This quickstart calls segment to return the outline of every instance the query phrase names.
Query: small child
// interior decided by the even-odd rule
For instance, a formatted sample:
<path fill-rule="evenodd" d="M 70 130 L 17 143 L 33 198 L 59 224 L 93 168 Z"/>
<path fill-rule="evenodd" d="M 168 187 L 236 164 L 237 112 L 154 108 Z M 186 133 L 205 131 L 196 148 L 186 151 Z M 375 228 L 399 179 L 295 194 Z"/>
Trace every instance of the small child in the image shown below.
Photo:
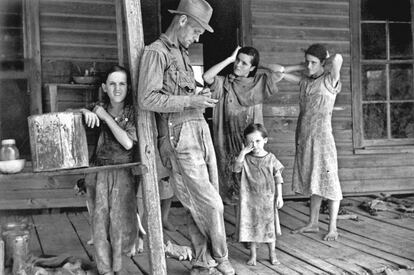
<path fill-rule="evenodd" d="M 250 258 L 247 263 L 249 265 L 256 265 L 256 243 L 268 243 L 270 261 L 272 265 L 280 264 L 277 259 L 275 250 L 276 234 L 281 234 L 277 210 L 283 206 L 282 189 L 283 179 L 281 174 L 284 167 L 276 158 L 273 154 L 264 150 L 264 146 L 267 142 L 267 132 L 263 125 L 258 123 L 248 125 L 244 131 L 244 137 L 246 146 L 242 149 L 234 164 L 234 172 L 241 173 L 239 209 L 237 230 L 240 242 L 251 242 L 250 251 Z"/>
<path fill-rule="evenodd" d="M 102 171 L 95 174 L 89 174 L 85 180 L 86 184 L 88 203 L 90 210 L 92 225 L 93 240 L 95 251 L 95 260 L 100 274 L 113 274 L 122 270 L 122 254 L 129 252 L 133 249 L 137 234 L 136 197 L 136 186 L 134 178 L 130 169 L 119 169 Z M 134 150 L 137 140 L 133 106 L 129 104 L 128 81 L 128 72 L 125 68 L 115 65 L 108 71 L 105 82 L 102 86 L 103 91 L 107 96 L 107 102 L 99 102 L 80 110 L 84 117 L 86 125 L 91 128 L 100 127 L 100 133 L 92 161 L 92 164 L 97 166 L 127 163 L 133 161 Z"/>

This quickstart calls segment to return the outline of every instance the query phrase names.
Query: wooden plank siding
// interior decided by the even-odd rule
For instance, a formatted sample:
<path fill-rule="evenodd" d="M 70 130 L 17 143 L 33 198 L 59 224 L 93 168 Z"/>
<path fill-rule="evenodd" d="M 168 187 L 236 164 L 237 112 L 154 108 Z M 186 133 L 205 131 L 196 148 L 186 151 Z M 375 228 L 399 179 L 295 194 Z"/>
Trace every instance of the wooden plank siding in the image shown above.
<path fill-rule="evenodd" d="M 83 71 L 95 64 L 97 72 L 105 72 L 111 65 L 119 63 L 127 64 L 126 34 L 125 29 L 125 20 L 121 9 L 117 8 L 117 0 L 40 0 L 40 31 L 42 66 L 42 83 L 70 83 L 72 75 L 77 73 L 76 64 Z M 145 40 L 147 44 L 159 36 L 157 1 L 143 1 L 142 13 L 146 15 L 143 19 Z M 123 25 L 119 26 L 122 21 Z"/>
<path fill-rule="evenodd" d="M 333 131 L 338 152 L 339 175 L 343 192 L 349 194 L 385 191 L 398 193 L 408 192 L 414 189 L 413 174 L 414 159 L 411 154 L 397 152 L 389 154 L 355 154 L 353 144 L 352 115 L 352 91 L 351 86 L 350 15 L 350 2 L 346 0 L 327 1 L 299 0 L 249 0 L 244 2 L 250 6 L 250 25 L 245 27 L 250 28 L 251 33 L 244 37 L 250 37 L 252 45 L 258 49 L 261 55 L 261 60 L 266 60 L 266 63 L 291 64 L 298 64 L 304 60 L 304 51 L 311 43 L 323 43 L 331 53 L 338 52 L 344 56 L 344 63 L 341 71 L 342 91 L 337 97 L 332 119 Z M 286 167 L 284 174 L 285 183 L 284 194 L 288 196 L 294 195 L 291 189 L 292 174 L 295 149 L 294 144 L 294 139 L 297 117 L 299 112 L 298 99 L 298 86 L 283 81 L 279 84 L 280 92 L 263 105 L 264 122 L 269 131 L 270 136 L 267 148 L 274 153 Z"/>
<path fill-rule="evenodd" d="M 97 72 L 104 72 L 112 65 L 118 63 L 118 55 L 117 30 L 115 0 L 88 0 L 84 1 L 72 0 L 61 0 L 57 1 L 49 0 L 40 0 L 40 31 L 42 66 L 43 71 L 42 80 L 43 83 L 70 83 L 72 75 L 78 74 L 77 65 L 83 72 L 95 64 Z"/>

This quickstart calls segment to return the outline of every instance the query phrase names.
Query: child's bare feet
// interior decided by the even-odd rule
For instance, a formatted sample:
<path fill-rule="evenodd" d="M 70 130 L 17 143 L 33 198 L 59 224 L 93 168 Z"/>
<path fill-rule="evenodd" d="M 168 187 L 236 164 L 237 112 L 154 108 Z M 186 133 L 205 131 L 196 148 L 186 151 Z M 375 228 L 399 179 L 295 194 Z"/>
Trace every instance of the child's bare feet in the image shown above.
<path fill-rule="evenodd" d="M 308 224 L 304 226 L 291 231 L 291 233 L 295 234 L 300 233 L 314 233 L 319 232 L 319 228 L 317 224 Z"/>
<path fill-rule="evenodd" d="M 336 230 L 334 231 L 329 231 L 328 234 L 325 235 L 323 239 L 323 240 L 328 241 L 336 241 L 339 235 L 339 234 Z"/>
<path fill-rule="evenodd" d="M 276 252 L 274 251 L 270 253 L 270 263 L 273 265 L 279 265 L 280 263 L 278 259 L 277 260 Z"/>
<path fill-rule="evenodd" d="M 250 245 L 250 258 L 247 262 L 247 265 L 254 266 L 257 264 L 256 259 L 257 258 L 256 247 L 257 246 L 255 242 L 251 242 Z"/>
<path fill-rule="evenodd" d="M 247 265 L 252 266 L 256 266 L 257 262 L 256 263 L 256 258 L 255 256 L 251 256 L 249 260 L 247 261 Z"/>

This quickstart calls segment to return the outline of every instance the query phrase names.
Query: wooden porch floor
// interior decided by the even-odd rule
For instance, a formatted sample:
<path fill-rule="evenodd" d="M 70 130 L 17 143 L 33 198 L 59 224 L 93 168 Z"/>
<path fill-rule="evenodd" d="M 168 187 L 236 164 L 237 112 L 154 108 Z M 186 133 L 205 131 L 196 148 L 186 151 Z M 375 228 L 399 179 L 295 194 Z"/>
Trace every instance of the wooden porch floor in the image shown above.
<path fill-rule="evenodd" d="M 230 207 L 226 207 L 225 214 L 226 226 L 230 259 L 236 270 L 237 274 L 243 275 L 292 274 L 414 274 L 414 216 L 405 216 L 394 210 L 378 212 L 379 216 L 372 216 L 357 207 L 362 201 L 372 200 L 371 198 L 357 197 L 344 199 L 344 203 L 353 205 L 344 207 L 349 213 L 358 215 L 358 221 L 352 220 L 339 220 L 338 225 L 341 236 L 337 242 L 326 242 L 321 239 L 327 229 L 327 215 L 320 214 L 321 232 L 312 234 L 290 234 L 290 230 L 304 224 L 308 217 L 308 208 L 304 201 L 287 201 L 279 213 L 282 226 L 282 234 L 277 241 L 277 253 L 281 264 L 273 267 L 267 260 L 267 246 L 261 245 L 258 250 L 258 265 L 254 267 L 246 266 L 249 252 L 243 245 L 232 240 L 231 236 L 234 231 L 234 210 Z M 1 214 L 0 219 L 1 223 L 15 220 L 26 219 L 34 225 L 32 231 L 29 245 L 31 253 L 35 255 L 58 255 L 64 253 L 68 253 L 91 260 L 93 253 L 92 247 L 86 243 L 89 238 L 89 228 L 87 212 L 78 211 L 55 214 L 31 214 L 25 213 Z M 174 232 L 164 231 L 164 238 L 178 244 L 185 245 L 190 245 L 185 223 L 185 212 L 183 208 L 172 208 L 170 219 L 178 227 L 178 231 Z M 125 257 L 123 274 L 150 274 L 150 269 L 147 252 L 131 258 Z M 181 262 L 167 258 L 168 274 L 175 275 L 182 275 L 189 274 L 190 262 Z M 405 198 L 414 202 L 414 196 Z"/>

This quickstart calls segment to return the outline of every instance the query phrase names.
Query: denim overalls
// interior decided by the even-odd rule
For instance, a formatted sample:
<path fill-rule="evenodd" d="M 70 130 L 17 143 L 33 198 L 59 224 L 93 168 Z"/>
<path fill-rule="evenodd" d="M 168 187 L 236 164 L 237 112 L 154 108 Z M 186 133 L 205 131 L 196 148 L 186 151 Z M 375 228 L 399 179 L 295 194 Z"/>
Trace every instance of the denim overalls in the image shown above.
<path fill-rule="evenodd" d="M 182 204 L 190 211 L 191 215 L 188 220 L 188 226 L 195 255 L 192 265 L 196 266 L 211 267 L 227 259 L 228 254 L 223 215 L 223 204 L 218 191 L 218 177 L 216 157 L 209 129 L 203 115 L 203 109 L 186 108 L 173 112 L 157 112 L 156 117 L 158 132 L 158 146 L 163 165 L 169 169 L 172 184 L 175 194 Z M 186 51 L 176 46 L 163 34 L 159 40 L 147 47 L 142 57 L 141 64 L 146 64 L 148 78 L 140 76 L 140 85 L 145 86 L 146 81 L 156 83 L 153 78 L 160 77 L 162 82 L 162 88 L 158 91 L 143 91 L 139 89 L 139 98 L 148 110 L 152 108 L 159 111 L 162 103 L 165 108 L 173 108 L 169 103 L 165 95 L 192 96 L 195 92 L 195 79 Z M 151 71 L 160 72 L 159 66 L 164 67 L 162 76 Z M 149 93 L 152 100 L 145 101 Z M 161 60 L 157 65 L 154 61 Z"/>

